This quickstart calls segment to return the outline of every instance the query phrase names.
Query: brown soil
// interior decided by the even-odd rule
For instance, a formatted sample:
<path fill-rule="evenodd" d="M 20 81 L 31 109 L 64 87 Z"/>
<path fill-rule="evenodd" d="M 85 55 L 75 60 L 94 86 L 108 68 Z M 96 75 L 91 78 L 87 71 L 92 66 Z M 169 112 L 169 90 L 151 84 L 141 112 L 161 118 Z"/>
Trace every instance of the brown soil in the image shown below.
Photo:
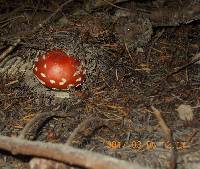
<path fill-rule="evenodd" d="M 159 125 L 157 119 L 151 112 L 152 105 L 161 111 L 163 117 L 168 127 L 172 130 L 174 140 L 177 145 L 178 154 L 190 153 L 200 148 L 199 132 L 200 122 L 200 115 L 198 107 L 200 103 L 200 76 L 199 72 L 200 68 L 200 64 L 192 64 L 176 72 L 174 71 L 184 65 L 187 65 L 199 50 L 200 44 L 200 22 L 198 21 L 176 27 L 158 27 L 154 28 L 154 34 L 150 42 L 143 47 L 143 51 L 135 50 L 128 50 L 125 44 L 120 41 L 113 31 L 112 26 L 108 26 L 110 20 L 98 21 L 99 17 L 93 14 L 85 26 L 81 21 L 88 18 L 81 15 L 79 18 L 73 17 L 66 21 L 52 23 L 41 29 L 35 34 L 26 37 L 10 54 L 12 60 L 15 56 L 21 58 L 20 64 L 30 63 L 29 67 L 23 73 L 19 71 L 11 75 L 8 70 L 1 73 L 0 90 L 0 131 L 1 135 L 10 136 L 18 136 L 24 127 L 36 115 L 44 112 L 59 111 L 66 112 L 66 117 L 62 118 L 52 118 L 42 123 L 38 130 L 28 134 L 30 139 L 39 140 L 57 143 L 65 143 L 78 125 L 89 117 L 93 117 L 108 120 L 110 125 L 101 125 L 94 122 L 80 130 L 73 139 L 71 144 L 76 147 L 90 150 L 122 159 L 131 161 L 142 158 L 144 154 L 149 154 L 150 159 L 158 165 L 156 161 L 156 157 L 151 157 L 155 150 L 148 147 L 146 142 L 151 141 L 164 150 L 169 151 L 169 146 L 164 146 L 160 144 L 165 141 L 166 137 Z M 64 99 L 54 96 L 60 91 L 52 91 L 44 87 L 33 78 L 31 68 L 38 51 L 41 52 L 54 48 L 61 48 L 71 53 L 80 59 L 85 59 L 88 71 L 86 83 L 80 88 L 68 91 L 69 97 Z M 16 37 L 23 35 L 23 32 L 31 30 L 34 26 L 36 21 L 38 24 L 43 17 L 43 12 L 38 11 L 30 17 L 29 12 L 20 11 L 4 19 L 2 9 L 2 14 L 0 34 L 0 53 L 2 53 L 12 44 Z M 0 151 L 0 168 L 8 169 L 11 168 L 28 168 L 28 162 L 30 157 L 20 156 L 12 156 L 4 151 Z M 194 117 L 191 121 L 180 119 L 176 110 L 180 104 L 187 104 L 194 108 Z M 9 64 L 9 60 L 2 64 L 0 59 L 0 69 L 5 68 L 5 63 Z M 161 169 L 164 165 L 165 159 L 159 163 Z M 157 35 L 163 31 L 162 35 L 157 40 Z M 178 162 L 179 167 L 183 166 L 183 162 Z M 105 21 L 102 26 L 96 25 Z M 150 165 L 147 159 L 145 163 Z M 92 25 L 94 28 L 87 28 Z M 78 105 L 71 108 L 71 105 Z M 5 12 L 4 15 L 9 14 Z"/>

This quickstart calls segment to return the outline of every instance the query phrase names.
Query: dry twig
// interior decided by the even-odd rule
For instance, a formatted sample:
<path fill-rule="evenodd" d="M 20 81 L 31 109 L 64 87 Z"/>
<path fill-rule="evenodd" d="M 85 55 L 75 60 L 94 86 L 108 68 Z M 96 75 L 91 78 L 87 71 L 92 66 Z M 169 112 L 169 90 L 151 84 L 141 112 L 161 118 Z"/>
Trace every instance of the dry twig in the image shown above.
<path fill-rule="evenodd" d="M 34 136 L 36 131 L 42 126 L 45 121 L 51 118 L 56 117 L 67 117 L 68 115 L 68 113 L 60 111 L 52 111 L 50 112 L 46 112 L 39 114 L 36 115 L 23 129 L 18 137 L 22 139 L 26 138 L 27 133 L 28 134 L 32 134 L 33 135 L 32 140 Z M 69 106 L 67 111 L 71 111 L 78 106 L 83 103 L 82 101 L 78 101 L 78 102 L 70 106 Z"/>
<path fill-rule="evenodd" d="M 148 51 L 147 55 L 146 59 L 147 57 L 147 64 L 149 64 L 150 57 L 151 53 L 153 47 L 163 34 L 165 30 L 165 28 L 164 28 L 159 32 L 158 33 L 155 38 L 152 42 L 150 46 Z"/>
<path fill-rule="evenodd" d="M 117 159 L 97 153 L 86 150 L 77 149 L 67 145 L 50 143 L 44 143 L 37 141 L 29 141 L 18 138 L 4 136 L 0 136 L 0 149 L 8 151 L 15 155 L 18 154 L 29 155 L 46 158 L 69 164 L 83 167 L 91 169 L 137 169 L 142 167 L 137 163 L 132 163 Z M 145 169 L 145 166 L 141 168 Z"/>
<path fill-rule="evenodd" d="M 126 41 L 124 39 L 124 43 L 126 51 L 127 51 L 128 55 L 130 58 L 133 64 L 134 62 L 133 58 L 128 48 Z"/>
<path fill-rule="evenodd" d="M 52 111 L 54 112 L 46 112 L 39 114 L 38 114 L 32 119 L 31 120 L 23 129 L 18 137 L 19 138 L 23 139 L 27 137 L 26 136 L 27 134 L 31 134 L 32 136 L 31 140 L 32 139 L 35 137 L 35 133 L 38 129 L 39 128 L 40 128 L 46 120 L 54 117 L 66 117 L 67 115 L 68 114 L 58 111 L 60 112 L 56 111 Z M 34 129 L 34 133 L 33 131 Z"/>
<path fill-rule="evenodd" d="M 172 132 L 171 131 L 167 125 L 162 117 L 161 112 L 157 110 L 154 106 L 151 106 L 151 108 L 153 111 L 152 113 L 154 114 L 158 121 L 160 126 L 161 126 L 161 128 L 163 131 L 166 137 L 167 142 L 169 142 L 172 146 L 172 152 L 170 162 L 169 169 L 176 169 L 176 161 L 177 159 L 176 146 L 173 140 Z"/>
<path fill-rule="evenodd" d="M 21 42 L 21 39 L 17 39 L 12 45 L 3 52 L 0 56 L 0 62 L 10 53 L 14 50 L 17 45 Z"/>
<path fill-rule="evenodd" d="M 53 22 L 51 21 L 57 19 L 56 16 L 61 10 L 62 12 L 62 10 L 64 7 L 65 6 L 70 3 L 74 1 L 75 0 L 69 0 L 67 1 L 66 1 L 61 5 L 60 6 L 56 11 L 41 23 L 39 24 L 35 27 L 33 29 L 31 32 L 27 32 L 24 36 L 28 36 L 28 35 L 36 33 L 39 29 L 45 26 L 51 22 Z"/>
<path fill-rule="evenodd" d="M 160 84 L 171 76 L 175 74 L 180 72 L 181 71 L 194 64 L 200 61 L 200 53 L 197 53 L 191 60 L 190 62 L 186 64 L 171 72 L 170 72 L 164 76 L 160 78 L 154 82 L 155 84 L 151 87 L 150 91 L 154 91 Z M 146 92 L 148 90 L 149 92 L 149 88 L 148 88 L 144 91 Z"/>
<path fill-rule="evenodd" d="M 69 145 L 71 145 L 73 140 L 80 130 L 84 129 L 88 123 L 94 120 L 94 118 L 90 117 L 86 119 L 77 126 L 78 127 L 74 129 L 74 130 L 67 140 L 66 144 Z"/>
<path fill-rule="evenodd" d="M 102 0 L 107 3 L 113 7 L 123 10 L 127 11 L 131 11 L 129 9 L 121 7 L 117 5 L 116 5 L 113 3 L 107 0 Z M 128 0 L 121 0 L 123 1 L 119 1 L 122 2 L 126 2 Z"/>
<path fill-rule="evenodd" d="M 162 82 L 164 80 L 177 73 L 183 70 L 192 65 L 200 60 L 200 53 L 197 53 L 192 59 L 189 63 L 186 64 L 171 72 L 166 75 L 162 78 L 158 80 L 158 82 Z"/>

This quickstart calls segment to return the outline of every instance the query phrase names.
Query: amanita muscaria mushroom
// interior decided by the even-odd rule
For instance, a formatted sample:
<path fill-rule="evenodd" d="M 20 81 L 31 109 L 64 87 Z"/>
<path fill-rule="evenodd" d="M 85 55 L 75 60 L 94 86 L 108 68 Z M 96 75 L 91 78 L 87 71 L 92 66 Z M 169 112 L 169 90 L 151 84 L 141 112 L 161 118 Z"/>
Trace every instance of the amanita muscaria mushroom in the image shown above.
<path fill-rule="evenodd" d="M 65 90 L 69 88 L 74 86 L 77 87 L 81 85 L 85 79 L 85 75 L 86 71 L 84 67 L 83 66 L 82 62 L 70 55 L 68 55 L 61 50 L 59 49 L 55 49 L 50 51 L 49 51 L 43 55 L 41 55 L 35 59 L 35 63 L 33 67 L 33 72 L 34 74 L 41 83 L 45 86 L 55 90 L 55 89 L 60 90 Z"/>

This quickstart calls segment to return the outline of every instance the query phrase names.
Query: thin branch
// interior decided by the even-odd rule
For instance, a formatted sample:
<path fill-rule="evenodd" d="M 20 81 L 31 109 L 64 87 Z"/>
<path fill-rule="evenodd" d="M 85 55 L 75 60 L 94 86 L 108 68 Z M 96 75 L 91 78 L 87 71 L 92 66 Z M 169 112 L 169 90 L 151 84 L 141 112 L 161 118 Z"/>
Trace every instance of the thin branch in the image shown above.
<path fill-rule="evenodd" d="M 68 107 L 67 112 L 59 111 L 55 111 L 45 112 L 38 114 L 33 118 L 32 118 L 30 122 L 26 124 L 26 125 L 20 133 L 21 134 L 17 137 L 23 139 L 25 139 L 26 138 L 28 134 L 32 134 L 32 138 L 28 138 L 31 139 L 33 139 L 35 136 L 35 134 L 40 127 L 42 127 L 42 126 L 46 120 L 50 119 L 54 117 L 59 117 L 63 118 L 68 116 L 68 111 L 71 111 L 78 106 L 84 102 L 80 101 L 76 102 L 78 103 L 73 104 Z"/>
<path fill-rule="evenodd" d="M 12 45 L 3 52 L 0 56 L 0 62 L 10 53 L 14 50 L 17 45 L 21 42 L 21 39 L 17 39 Z"/>
<path fill-rule="evenodd" d="M 10 152 L 14 155 L 19 154 L 28 155 L 46 158 L 58 161 L 59 162 L 63 162 L 68 164 L 73 165 L 79 166 L 91 169 L 136 169 L 141 166 L 137 163 L 132 163 L 121 160 L 90 151 L 86 150 L 77 149 L 67 145 L 62 144 L 48 143 L 43 143 L 39 141 L 29 141 L 18 138 L 4 136 L 0 136 L 0 149 L 5 150 Z"/>
<path fill-rule="evenodd" d="M 80 130 L 84 129 L 88 123 L 94 120 L 94 118 L 90 117 L 86 119 L 77 126 L 78 127 L 74 129 L 74 130 L 67 140 L 66 144 L 69 145 L 71 145 L 73 141 L 73 140 Z"/>
<path fill-rule="evenodd" d="M 102 0 L 107 3 L 113 7 L 123 10 L 127 11 L 131 11 L 129 9 L 118 6 L 113 3 L 108 1 L 109 0 Z M 122 2 L 125 2 L 127 0 L 122 0 Z"/>
<path fill-rule="evenodd" d="M 158 121 L 160 126 L 164 133 L 166 137 L 167 142 L 169 142 L 172 146 L 172 152 L 169 167 L 170 165 L 169 169 L 176 169 L 177 153 L 176 153 L 177 151 L 176 146 L 173 140 L 172 133 L 170 129 L 167 125 L 162 117 L 161 112 L 153 106 L 151 106 L 151 108 L 153 111 L 152 113 L 154 114 Z"/>
<path fill-rule="evenodd" d="M 124 39 L 124 42 L 125 48 L 128 54 L 128 55 L 130 58 L 133 64 L 134 64 L 134 61 L 132 56 L 128 48 L 126 41 Z"/>
<path fill-rule="evenodd" d="M 23 129 L 20 133 L 21 134 L 17 137 L 23 139 L 24 139 L 28 136 L 27 135 L 31 134 L 32 136 L 31 140 L 32 139 L 35 137 L 35 132 L 43 125 L 45 121 L 51 118 L 56 117 L 66 117 L 67 115 L 66 113 L 55 111 L 51 111 L 53 112 L 46 112 L 39 114 L 38 114 L 33 118 L 31 120 Z"/>
<path fill-rule="evenodd" d="M 195 55 L 190 62 L 186 64 L 171 72 L 161 79 L 161 80 L 166 79 L 172 75 L 173 75 L 181 71 L 194 64 L 200 60 L 200 53 L 199 53 Z"/>
<path fill-rule="evenodd" d="M 197 53 L 191 60 L 190 62 L 182 66 L 175 70 L 170 72 L 162 77 L 155 81 L 156 82 L 153 82 L 157 84 L 153 85 L 151 89 L 150 90 L 151 91 L 154 91 L 160 84 L 171 76 L 178 73 L 183 70 L 192 65 L 200 61 L 200 53 Z M 150 88 L 145 89 L 149 91 L 149 89 Z M 146 92 L 145 90 L 144 92 Z M 148 92 L 150 93 L 152 92 Z"/>
<path fill-rule="evenodd" d="M 151 52 L 153 47 L 163 34 L 165 30 L 165 28 L 164 28 L 159 32 L 158 33 L 155 38 L 152 42 L 150 46 L 148 51 L 147 55 L 146 59 L 147 57 L 147 64 L 149 64 Z"/>
<path fill-rule="evenodd" d="M 57 14 L 61 11 L 63 10 L 61 9 L 65 8 L 63 7 L 70 3 L 74 1 L 75 0 L 69 0 L 65 2 L 56 10 L 56 11 L 41 23 L 39 24 L 35 27 L 34 27 L 32 31 L 27 33 L 26 35 L 25 33 L 25 36 L 35 33 L 41 28 L 44 26 L 45 26 L 50 23 L 53 19 L 55 19 Z"/>

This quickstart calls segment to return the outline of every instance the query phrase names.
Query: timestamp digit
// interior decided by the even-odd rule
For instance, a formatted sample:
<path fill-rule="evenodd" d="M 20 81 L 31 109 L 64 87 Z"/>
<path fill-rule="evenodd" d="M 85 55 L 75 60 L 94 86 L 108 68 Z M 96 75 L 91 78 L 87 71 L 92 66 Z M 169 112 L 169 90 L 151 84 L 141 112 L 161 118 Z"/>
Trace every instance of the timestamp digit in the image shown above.
<path fill-rule="evenodd" d="M 137 140 L 133 140 L 131 144 L 132 148 L 137 150 L 141 149 L 142 145 L 141 141 Z"/>
<path fill-rule="evenodd" d="M 154 150 L 156 147 L 156 143 L 153 141 L 147 141 L 146 144 L 146 149 L 149 150 Z"/>

